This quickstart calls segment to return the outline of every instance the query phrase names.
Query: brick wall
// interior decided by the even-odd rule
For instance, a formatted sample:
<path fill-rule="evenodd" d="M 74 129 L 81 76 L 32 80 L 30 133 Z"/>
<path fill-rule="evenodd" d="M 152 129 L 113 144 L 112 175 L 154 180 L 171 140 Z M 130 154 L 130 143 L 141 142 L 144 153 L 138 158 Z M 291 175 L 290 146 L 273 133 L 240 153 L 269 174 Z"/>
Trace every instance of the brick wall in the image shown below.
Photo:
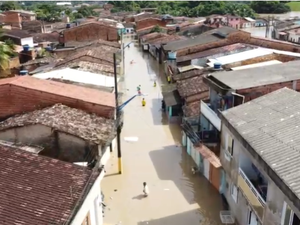
<path fill-rule="evenodd" d="M 157 25 L 162 27 L 166 27 L 166 22 L 159 19 L 151 18 L 146 18 L 148 19 L 144 19 L 136 22 L 136 30 L 143 29 L 147 27 L 153 26 Z"/>
<path fill-rule="evenodd" d="M 298 45 L 286 42 L 281 41 L 264 39 L 264 38 L 251 37 L 250 41 L 247 43 L 249 44 L 262 46 L 261 47 L 271 48 L 279 50 L 294 52 L 300 52 L 300 45 Z"/>
<path fill-rule="evenodd" d="M 289 82 L 279 83 L 275 84 L 260 86 L 252 88 L 242 89 L 237 91 L 237 93 L 245 96 L 245 102 L 247 102 L 254 99 L 267 94 L 285 87 L 292 89 L 293 89 L 293 81 L 291 81 Z M 297 80 L 296 91 L 300 92 L 300 80 Z"/>
<path fill-rule="evenodd" d="M 113 114 L 114 109 L 110 107 L 97 105 L 91 103 L 80 101 L 78 100 L 43 92 L 24 88 L 8 84 L 6 85 L 2 85 L 0 89 L 0 94 L 2 97 L 0 100 L 0 108 L 2 109 L 0 112 L 0 119 L 4 119 L 8 117 L 13 115 L 27 112 L 32 111 L 46 107 L 51 106 L 57 103 L 61 103 L 67 106 L 83 110 L 90 113 L 94 113 L 100 116 L 108 118 Z"/>
<path fill-rule="evenodd" d="M 22 19 L 19 13 L 15 12 L 4 12 L 3 14 L 7 15 L 4 18 L 4 23 L 11 25 L 13 27 L 21 28 L 21 25 Z"/>
<path fill-rule="evenodd" d="M 59 40 L 65 43 L 66 43 L 70 41 L 94 41 L 100 39 L 110 41 L 118 41 L 119 38 L 117 28 L 107 26 L 95 23 L 89 23 L 80 26 L 64 30 L 63 33 L 63 38 Z"/>

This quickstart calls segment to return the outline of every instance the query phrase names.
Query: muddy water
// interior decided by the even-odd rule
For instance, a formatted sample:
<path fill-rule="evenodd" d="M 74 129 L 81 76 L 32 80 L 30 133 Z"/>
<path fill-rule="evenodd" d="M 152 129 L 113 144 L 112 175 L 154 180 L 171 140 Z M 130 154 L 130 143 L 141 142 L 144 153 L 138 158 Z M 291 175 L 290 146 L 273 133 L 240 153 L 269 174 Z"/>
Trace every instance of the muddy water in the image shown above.
<path fill-rule="evenodd" d="M 107 175 L 102 182 L 102 188 L 107 206 L 105 213 L 104 223 L 113 225 L 120 223 L 124 225 L 141 225 L 145 224 L 160 225 L 178 225 L 189 224 L 220 225 L 219 212 L 222 208 L 221 198 L 218 193 L 208 182 L 204 177 L 191 175 L 190 169 L 193 164 L 192 160 L 180 146 L 181 133 L 178 125 L 169 125 L 165 117 L 160 110 L 161 102 L 161 95 L 159 85 L 153 88 L 153 74 L 159 79 L 162 72 L 151 56 L 144 55 L 136 48 L 131 47 L 125 51 L 126 69 L 124 93 L 125 100 L 136 94 L 137 85 L 142 85 L 142 92 L 148 94 L 145 98 L 147 103 L 146 107 L 141 106 L 142 97 L 137 97 L 124 108 L 125 112 L 124 118 L 125 122 L 122 132 L 123 174 L 117 176 L 117 156 L 113 155 L 110 162 L 106 168 Z M 150 196 L 144 199 L 142 195 L 142 182 L 148 182 Z M 125 142 L 123 137 L 139 137 L 137 142 Z M 132 65 L 128 62 L 132 60 L 136 61 Z"/>

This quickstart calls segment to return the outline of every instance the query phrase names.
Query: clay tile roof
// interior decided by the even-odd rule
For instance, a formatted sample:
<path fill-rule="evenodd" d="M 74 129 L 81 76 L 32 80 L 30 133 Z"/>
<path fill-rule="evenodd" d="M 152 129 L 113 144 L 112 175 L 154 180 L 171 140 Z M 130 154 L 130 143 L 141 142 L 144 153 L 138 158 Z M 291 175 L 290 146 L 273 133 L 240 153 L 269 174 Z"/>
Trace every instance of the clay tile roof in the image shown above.
<path fill-rule="evenodd" d="M 114 76 L 114 69 L 112 65 L 107 65 L 95 63 L 82 61 L 78 61 L 80 62 L 71 62 L 71 63 L 55 68 L 64 68 L 66 67 L 80 70 L 90 72 L 97 73 L 110 76 Z"/>
<path fill-rule="evenodd" d="M 185 98 L 189 96 L 204 92 L 206 92 L 209 90 L 207 85 L 204 83 L 203 82 L 203 78 L 202 76 L 199 76 L 188 79 L 182 80 L 177 81 L 177 88 L 179 93 L 181 97 Z"/>
<path fill-rule="evenodd" d="M 86 184 L 93 184 L 96 178 L 99 174 L 98 172 L 92 173 L 92 171 L 80 166 L 39 155 L 14 148 L 4 146 L 0 146 L 0 185 L 1 189 L 0 198 L 1 198 L 0 205 L 1 210 L 0 217 L 1 224 L 20 224 L 37 225 L 64 224 L 71 215 L 77 201 L 81 200 L 80 196 L 84 192 Z"/>
<path fill-rule="evenodd" d="M 7 84 L 21 87 L 29 89 L 53 94 L 54 95 L 63 96 L 68 98 L 80 100 L 86 102 L 93 103 L 97 105 L 100 105 L 115 108 L 115 101 L 114 94 L 112 93 L 103 92 L 98 90 L 68 84 L 64 84 L 64 83 L 40 79 L 29 76 L 17 76 L 19 77 L 8 78 L 0 80 L 0 85 L 4 85 Z"/>
<path fill-rule="evenodd" d="M 119 50 L 117 49 L 109 46 L 105 46 L 93 47 L 89 46 L 75 54 L 68 57 L 57 64 L 57 66 L 60 66 L 73 61 L 75 60 L 79 60 L 81 58 L 85 56 L 88 56 L 95 59 L 99 59 L 100 61 L 104 61 L 108 63 L 113 65 L 113 53 L 117 52 Z"/>
<path fill-rule="evenodd" d="M 105 144 L 108 140 L 112 140 L 114 137 L 114 121 L 112 120 L 100 117 L 94 114 L 90 114 L 78 109 L 68 107 L 61 104 L 56 104 L 54 106 L 12 117 L 0 123 L 0 130 L 5 130 L 10 128 L 19 127 L 30 125 L 39 124 L 50 127 L 55 129 L 78 137 L 95 144 Z"/>

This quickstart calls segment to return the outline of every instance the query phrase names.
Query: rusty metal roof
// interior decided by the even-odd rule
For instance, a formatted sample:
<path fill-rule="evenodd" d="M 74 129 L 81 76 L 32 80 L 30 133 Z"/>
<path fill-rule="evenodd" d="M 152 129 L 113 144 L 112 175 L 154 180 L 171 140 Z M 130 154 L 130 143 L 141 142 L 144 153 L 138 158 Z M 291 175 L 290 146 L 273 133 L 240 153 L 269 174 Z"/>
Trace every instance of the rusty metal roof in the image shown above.
<path fill-rule="evenodd" d="M 204 83 L 203 82 L 203 78 L 202 76 L 198 76 L 189 79 L 181 80 L 177 81 L 177 89 L 181 97 L 185 98 L 189 96 L 204 92 L 206 92 L 209 90 L 208 86 Z"/>

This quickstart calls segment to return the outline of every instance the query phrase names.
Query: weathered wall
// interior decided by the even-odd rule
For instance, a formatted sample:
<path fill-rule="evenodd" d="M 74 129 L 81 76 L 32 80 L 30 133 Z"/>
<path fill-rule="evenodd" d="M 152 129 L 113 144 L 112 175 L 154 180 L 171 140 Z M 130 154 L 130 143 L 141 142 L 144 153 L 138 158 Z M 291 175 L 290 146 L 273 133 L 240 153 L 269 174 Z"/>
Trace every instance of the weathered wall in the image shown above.
<path fill-rule="evenodd" d="M 118 35 L 117 28 L 111 27 L 105 25 L 94 23 L 87 23 L 89 24 L 84 24 L 80 26 L 64 30 L 63 35 L 62 42 L 65 43 L 72 41 L 94 41 L 100 39 L 110 41 L 118 41 L 119 37 Z"/>
<path fill-rule="evenodd" d="M 100 116 L 104 117 L 109 118 L 113 115 L 114 109 L 110 107 L 92 104 L 92 103 L 85 102 L 70 98 L 39 91 L 11 85 L 7 84 L 8 85 L 2 85 L 0 89 L 0 94 L 2 97 L 0 100 L 0 108 L 2 109 L 0 112 L 0 120 L 18 114 L 48 107 L 58 103 L 61 103 L 67 106 L 74 108 L 80 109 L 90 113 L 94 113 Z"/>
<path fill-rule="evenodd" d="M 162 19 L 148 18 L 146 19 L 144 19 L 136 22 L 136 30 L 144 29 L 144 28 L 157 25 L 161 27 L 165 27 L 167 23 L 166 22 L 161 20 Z"/>
<path fill-rule="evenodd" d="M 300 80 L 295 80 L 297 81 L 292 81 L 281 83 L 272 84 L 268 85 L 260 86 L 252 88 L 243 89 L 237 90 L 237 93 L 245 96 L 245 102 L 247 102 L 254 99 L 282 88 L 285 87 L 292 89 L 293 89 L 299 92 L 300 90 Z"/>
<path fill-rule="evenodd" d="M 43 147 L 45 149 L 39 154 L 46 156 L 59 159 L 64 161 L 71 162 L 83 162 L 86 158 L 87 153 L 92 149 L 96 150 L 96 152 L 89 154 L 89 159 L 90 159 L 97 154 L 97 147 L 96 149 L 92 146 L 87 146 L 85 141 L 80 138 L 74 136 L 69 134 L 63 133 L 58 131 L 56 136 L 56 132 L 49 127 L 37 124 L 35 125 L 30 125 L 22 127 L 18 127 L 10 129 L 4 131 L 0 131 L 0 139 L 16 143 L 21 143 L 25 145 L 34 145 Z"/>

